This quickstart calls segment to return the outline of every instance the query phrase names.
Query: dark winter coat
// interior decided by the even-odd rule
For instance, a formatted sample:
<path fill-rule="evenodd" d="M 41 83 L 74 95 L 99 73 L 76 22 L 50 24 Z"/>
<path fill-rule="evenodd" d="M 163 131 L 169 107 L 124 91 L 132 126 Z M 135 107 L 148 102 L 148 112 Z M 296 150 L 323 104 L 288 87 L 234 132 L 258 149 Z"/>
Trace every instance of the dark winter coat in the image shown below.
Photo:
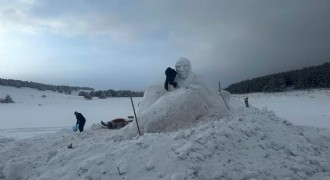
<path fill-rule="evenodd" d="M 75 113 L 77 121 L 76 124 L 80 126 L 78 127 L 80 132 L 82 132 L 84 129 L 84 127 L 86 120 L 82 114 L 81 113 L 77 113 L 76 115 Z"/>
<path fill-rule="evenodd" d="M 77 113 L 76 115 L 77 123 L 76 122 L 77 126 L 79 124 L 85 124 L 86 120 L 82 114 L 81 113 Z"/>
<path fill-rule="evenodd" d="M 177 73 L 175 70 L 169 67 L 168 67 L 165 72 L 166 78 L 164 85 L 164 87 L 168 92 L 168 86 L 169 84 L 174 86 L 175 88 L 177 87 L 177 83 L 175 82 L 174 81 L 175 78 Z"/>

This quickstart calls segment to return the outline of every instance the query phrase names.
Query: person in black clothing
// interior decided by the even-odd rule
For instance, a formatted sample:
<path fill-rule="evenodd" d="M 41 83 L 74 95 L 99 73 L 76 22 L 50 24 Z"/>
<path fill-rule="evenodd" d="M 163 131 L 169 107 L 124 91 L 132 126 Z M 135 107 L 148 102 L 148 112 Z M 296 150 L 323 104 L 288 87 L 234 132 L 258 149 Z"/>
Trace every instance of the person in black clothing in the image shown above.
<path fill-rule="evenodd" d="M 169 88 L 168 90 L 168 85 L 173 85 L 175 89 L 177 87 L 177 83 L 175 82 L 174 81 L 174 80 L 177 74 L 177 72 L 173 69 L 169 67 L 168 67 L 165 72 L 166 78 L 164 85 L 164 87 L 168 92 Z"/>
<path fill-rule="evenodd" d="M 79 130 L 81 133 L 84 129 L 84 127 L 86 120 L 82 114 L 76 111 L 77 112 L 74 112 L 75 115 L 77 120 L 76 124 L 79 125 Z"/>

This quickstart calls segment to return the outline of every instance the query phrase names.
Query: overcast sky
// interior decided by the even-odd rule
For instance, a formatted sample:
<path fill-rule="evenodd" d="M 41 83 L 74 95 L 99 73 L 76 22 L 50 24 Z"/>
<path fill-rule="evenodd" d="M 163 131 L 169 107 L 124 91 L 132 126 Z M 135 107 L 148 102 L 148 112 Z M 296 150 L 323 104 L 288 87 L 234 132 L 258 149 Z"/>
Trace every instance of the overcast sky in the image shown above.
<path fill-rule="evenodd" d="M 186 57 L 191 60 L 193 71 L 202 76 L 215 87 L 221 82 L 224 87 L 236 82 L 263 75 L 297 69 L 330 61 L 330 0 L 324 0 L 219 0 L 163 0 L 48 0 L 0 0 L 0 78 L 25 80 L 57 85 L 86 86 L 102 90 L 109 89 L 120 89 L 143 90 L 147 87 L 154 84 L 163 84 L 165 77 L 164 71 L 168 67 L 174 67 L 175 63 L 179 57 Z"/>

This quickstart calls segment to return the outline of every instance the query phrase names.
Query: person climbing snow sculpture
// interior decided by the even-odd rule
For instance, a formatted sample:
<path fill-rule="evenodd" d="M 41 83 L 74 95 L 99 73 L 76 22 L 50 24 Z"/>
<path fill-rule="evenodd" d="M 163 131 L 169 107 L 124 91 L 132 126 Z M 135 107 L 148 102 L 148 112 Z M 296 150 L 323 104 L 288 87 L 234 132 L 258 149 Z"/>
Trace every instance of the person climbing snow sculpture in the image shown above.
<path fill-rule="evenodd" d="M 164 87 L 167 91 L 170 91 L 177 87 L 177 83 L 175 82 L 174 81 L 175 78 L 177 74 L 177 72 L 173 69 L 169 67 L 168 67 L 165 72 L 166 78 L 165 82 Z M 171 88 L 168 87 L 170 86 Z M 171 87 L 172 86 L 174 87 Z"/>
<path fill-rule="evenodd" d="M 82 132 L 83 132 L 85 123 L 86 123 L 86 120 L 84 116 L 80 113 L 76 111 L 75 110 L 74 115 L 75 115 L 77 120 L 76 124 L 79 126 L 79 131 Z"/>

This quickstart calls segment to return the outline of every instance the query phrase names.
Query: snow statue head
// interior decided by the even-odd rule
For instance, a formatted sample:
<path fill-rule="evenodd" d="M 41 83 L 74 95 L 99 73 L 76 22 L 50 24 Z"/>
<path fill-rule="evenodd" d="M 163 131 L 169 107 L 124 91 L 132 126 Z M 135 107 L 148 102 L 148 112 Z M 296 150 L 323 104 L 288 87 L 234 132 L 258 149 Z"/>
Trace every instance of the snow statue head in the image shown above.
<path fill-rule="evenodd" d="M 195 77 L 194 73 L 191 70 L 191 63 L 189 59 L 184 57 L 180 57 L 182 58 L 179 58 L 175 65 L 176 71 L 177 71 L 177 75 L 175 79 L 176 84 L 177 82 L 177 87 L 180 88 L 187 88 L 187 86 L 194 82 Z"/>
<path fill-rule="evenodd" d="M 189 59 L 184 57 L 182 57 L 176 62 L 175 66 L 177 73 L 178 76 L 183 80 L 187 79 L 191 72 L 191 64 Z"/>

